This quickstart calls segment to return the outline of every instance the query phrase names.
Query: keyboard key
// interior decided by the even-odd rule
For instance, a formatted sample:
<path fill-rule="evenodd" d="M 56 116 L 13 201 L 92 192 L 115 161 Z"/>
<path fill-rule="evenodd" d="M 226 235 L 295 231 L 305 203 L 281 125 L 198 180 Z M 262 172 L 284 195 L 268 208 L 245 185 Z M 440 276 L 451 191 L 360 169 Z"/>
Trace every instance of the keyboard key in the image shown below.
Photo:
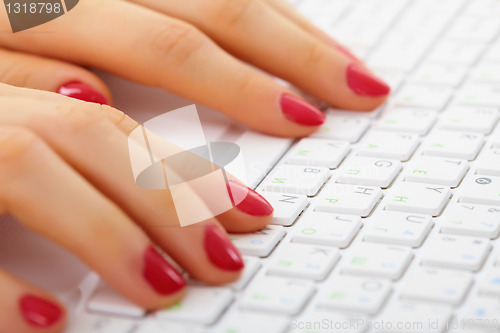
<path fill-rule="evenodd" d="M 358 232 L 362 225 L 360 216 L 350 215 L 341 215 L 330 213 L 317 212 L 311 211 L 301 219 L 300 225 L 294 230 L 293 239 L 294 242 L 331 246 L 342 248 L 347 247 L 351 242 Z"/>
<path fill-rule="evenodd" d="M 471 107 L 454 105 L 454 106 L 448 108 L 443 114 L 438 124 L 439 128 L 468 132 L 472 132 L 484 134 L 490 134 L 497 122 L 499 114 L 495 108 L 479 107 Z"/>
<path fill-rule="evenodd" d="M 466 17 L 462 16 L 457 18 L 449 29 L 446 37 L 448 38 L 461 40 L 462 42 L 475 41 L 483 42 L 487 43 L 492 41 L 500 29 L 500 21 L 495 17 Z"/>
<path fill-rule="evenodd" d="M 369 125 L 369 120 L 362 117 L 344 116 L 334 115 L 327 111 L 326 115 L 327 117 L 325 123 L 314 133 L 309 137 L 316 138 L 346 141 L 352 143 L 357 142 L 366 131 Z"/>
<path fill-rule="evenodd" d="M 497 238 L 500 234 L 500 207 L 489 206 L 474 204 L 458 203 L 450 208 L 450 212 L 444 220 L 443 219 L 441 232 L 443 233 L 479 237 L 483 237 L 493 239 Z"/>
<path fill-rule="evenodd" d="M 493 133 L 492 148 L 500 148 L 500 126 L 499 129 L 494 135 Z"/>
<path fill-rule="evenodd" d="M 278 225 L 289 226 L 293 224 L 301 213 L 305 209 L 309 202 L 306 196 L 299 195 L 285 194 L 266 192 L 259 192 L 272 206 L 274 208 L 273 217 L 271 224 Z"/>
<path fill-rule="evenodd" d="M 316 167 L 284 165 L 280 165 L 273 170 L 270 174 L 263 182 L 263 188 L 265 191 L 295 194 L 301 194 L 311 196 L 315 195 L 327 180 L 329 176 L 329 169 L 322 167 Z"/>
<path fill-rule="evenodd" d="M 406 324 L 404 331 L 406 333 L 415 333 L 426 332 L 441 333 L 448 327 L 448 323 L 451 318 L 452 313 L 451 309 L 447 306 L 432 304 L 425 304 L 402 302 L 394 302 L 392 305 L 381 317 L 384 322 L 383 328 L 375 330 L 377 333 L 388 332 L 402 332 L 401 327 L 401 323 Z"/>
<path fill-rule="evenodd" d="M 395 107 L 385 112 L 375 126 L 382 130 L 393 131 L 407 133 L 407 132 L 421 135 L 425 135 L 433 125 L 436 119 L 437 111 L 431 109 L 427 109 L 403 107 Z"/>
<path fill-rule="evenodd" d="M 460 132 L 445 130 L 439 130 L 427 137 L 426 141 L 423 145 L 423 154 L 426 155 L 448 157 L 457 159 L 474 160 L 479 152 L 484 143 L 484 136 L 480 134 L 464 132 Z"/>
<path fill-rule="evenodd" d="M 400 278 L 413 257 L 411 248 L 407 247 L 377 244 L 362 242 L 355 247 L 347 256 L 342 267 L 342 273 L 349 274 L 361 275 L 388 278 L 395 280 Z"/>
<path fill-rule="evenodd" d="M 361 333 L 366 332 L 366 328 L 367 318 L 358 314 L 354 315 L 350 315 L 339 312 L 333 312 L 330 310 L 320 309 L 316 309 L 307 315 L 296 320 L 292 320 L 289 333 L 338 333 L 340 328 L 345 333 Z M 327 323 L 318 327 L 317 323 Z M 324 322 L 326 318 L 328 321 Z"/>
<path fill-rule="evenodd" d="M 364 217 L 368 216 L 378 202 L 382 197 L 382 192 L 380 188 L 376 187 L 362 186 L 346 184 L 339 184 L 336 183 L 326 186 L 318 197 L 316 201 L 315 211 L 343 214 L 358 215 Z"/>
<path fill-rule="evenodd" d="M 477 174 L 465 181 L 465 183 L 462 188 L 462 191 L 460 196 L 459 201 L 463 203 L 474 203 L 488 205 L 500 206 L 500 177 L 486 176 L 479 174 Z"/>
<path fill-rule="evenodd" d="M 469 273 L 447 270 L 418 267 L 416 270 L 412 271 L 407 281 L 405 281 L 401 295 L 402 299 L 430 302 L 436 302 L 457 305 L 462 301 L 468 292 L 472 282 L 472 277 Z"/>
<path fill-rule="evenodd" d="M 239 279 L 232 283 L 225 285 L 234 290 L 240 290 L 244 288 L 255 275 L 258 271 L 262 265 L 260 260 L 258 258 L 250 256 L 243 256 L 245 266 L 243 271 Z"/>
<path fill-rule="evenodd" d="M 384 210 L 372 217 L 370 221 L 365 227 L 364 240 L 371 242 L 419 247 L 427 236 L 433 226 L 432 217 L 428 215 L 411 214 Z"/>
<path fill-rule="evenodd" d="M 401 106 L 417 107 L 430 108 L 440 110 L 444 108 L 450 97 L 453 89 L 443 86 L 411 84 L 406 84 L 395 97 L 395 104 Z"/>
<path fill-rule="evenodd" d="M 495 176 L 500 177 L 500 149 L 489 149 L 484 151 L 478 160 L 477 170 L 476 171 L 477 173 L 491 176 Z"/>
<path fill-rule="evenodd" d="M 325 278 L 340 257 L 339 251 L 337 248 L 314 245 L 295 243 L 288 243 L 281 246 L 273 256 L 268 271 L 269 275 L 278 275 L 288 277 L 305 278 L 319 281 Z"/>
<path fill-rule="evenodd" d="M 140 317 L 145 316 L 146 310 L 133 303 L 117 292 L 107 284 L 101 281 L 95 290 L 88 303 L 88 310 L 94 312 L 115 315 L 133 317 Z"/>
<path fill-rule="evenodd" d="M 474 68 L 471 72 L 468 79 L 471 82 L 487 83 L 494 84 L 500 84 L 500 65 L 496 64 L 488 63 L 483 63 Z"/>
<path fill-rule="evenodd" d="M 359 312 L 369 314 L 374 314 L 378 312 L 385 302 L 391 291 L 391 285 L 389 281 L 384 280 L 346 276 L 336 276 L 328 282 L 319 301 L 319 307 L 350 312 Z"/>
<path fill-rule="evenodd" d="M 420 66 L 408 79 L 410 82 L 414 83 L 432 85 L 440 85 L 452 87 L 456 87 L 462 82 L 466 75 L 467 71 L 467 67 L 454 65 L 438 64 L 427 63 Z"/>
<path fill-rule="evenodd" d="M 402 161 L 407 161 L 419 145 L 419 136 L 416 134 L 406 134 L 390 132 L 376 131 L 371 131 L 365 138 L 361 144 L 357 154 L 362 156 L 375 157 L 394 159 Z"/>
<path fill-rule="evenodd" d="M 440 234 L 428 242 L 422 260 L 422 264 L 426 266 L 433 266 L 446 268 L 476 271 L 480 269 L 487 258 L 491 248 L 489 241 L 485 239 L 461 236 L 456 236 Z"/>
<path fill-rule="evenodd" d="M 414 158 L 410 164 L 406 169 L 405 180 L 407 181 L 432 184 L 443 185 L 454 187 L 458 186 L 466 174 L 469 169 L 469 165 L 467 161 L 463 160 L 429 156 L 419 156 Z"/>
<path fill-rule="evenodd" d="M 436 63 L 450 65 L 470 66 L 475 63 L 485 48 L 487 44 L 482 42 L 472 41 L 465 43 L 461 40 L 447 39 L 446 38 L 440 40 L 431 51 L 427 59 L 429 63 Z"/>
<path fill-rule="evenodd" d="M 497 41 L 495 44 L 490 45 L 482 60 L 485 63 L 498 63 L 500 60 L 500 42 Z"/>
<path fill-rule="evenodd" d="M 458 104 L 471 105 L 490 107 L 500 107 L 500 85 L 477 84 L 472 83 L 464 85 L 461 89 L 456 92 L 454 101 Z"/>
<path fill-rule="evenodd" d="M 273 314 L 274 315 L 251 312 L 235 311 L 226 316 L 213 330 L 210 330 L 206 333 L 253 333 L 257 332 L 262 333 L 283 333 L 290 325 L 290 319 L 285 316 Z"/>
<path fill-rule="evenodd" d="M 403 82 L 405 77 L 405 72 L 400 70 L 387 69 L 381 68 L 371 68 L 371 69 L 377 76 L 378 77 L 384 80 L 390 87 L 392 91 L 397 91 Z"/>
<path fill-rule="evenodd" d="M 385 203 L 385 208 L 389 210 L 438 216 L 446 205 L 452 194 L 449 187 L 440 185 L 426 184 L 407 182 L 401 182 L 393 187 L 387 197 Z"/>
<path fill-rule="evenodd" d="M 338 173 L 338 177 L 336 181 L 340 183 L 361 185 L 376 186 L 384 188 L 388 187 L 391 184 L 402 169 L 401 164 L 398 160 L 393 160 L 369 157 L 355 156 L 344 163 Z"/>
<path fill-rule="evenodd" d="M 500 15 L 500 3 L 496 0 L 477 0 L 475 1 L 469 2 L 465 10 L 464 9 L 464 14 L 468 16 L 477 16 L 481 17 L 488 16 L 496 16 Z"/>
<path fill-rule="evenodd" d="M 268 256 L 285 234 L 283 227 L 273 225 L 269 225 L 262 230 L 249 234 L 230 234 L 230 238 L 234 244 L 242 254 L 264 257 Z"/>
<path fill-rule="evenodd" d="M 190 323 L 195 322 L 203 324 L 211 324 L 220 316 L 232 300 L 232 293 L 230 289 L 218 287 L 188 286 L 186 294 L 180 302 L 166 309 L 158 311 L 153 315 L 159 319 L 185 321 Z"/>
<path fill-rule="evenodd" d="M 500 267 L 496 267 L 490 268 L 486 271 L 486 274 L 482 281 L 480 285 L 480 294 L 487 296 L 500 297 Z"/>
<path fill-rule="evenodd" d="M 284 278 L 268 276 L 262 276 L 252 282 L 245 292 L 241 301 L 241 307 L 247 309 L 259 311 L 264 311 L 277 312 L 292 315 L 296 314 L 301 310 L 312 295 L 314 291 L 314 283 L 303 280 L 293 280 Z"/>
<path fill-rule="evenodd" d="M 498 332 L 500 320 L 500 302 L 498 297 L 477 297 L 467 304 L 465 311 L 459 322 L 466 323 L 467 332 L 479 333 Z M 479 329 L 486 329 L 484 331 Z"/>
<path fill-rule="evenodd" d="M 495 266 L 500 266 L 500 253 L 498 253 L 496 257 L 495 264 Z"/>
<path fill-rule="evenodd" d="M 338 166 L 349 152 L 350 150 L 350 146 L 348 142 L 340 141 L 316 139 L 304 138 L 290 150 L 285 157 L 285 163 L 312 166 L 319 166 L 333 169 L 338 167 Z"/>
<path fill-rule="evenodd" d="M 129 318 L 121 317 L 115 317 L 96 315 L 83 312 L 75 316 L 75 320 L 70 322 L 67 329 L 64 331 L 67 333 L 87 333 L 91 332 L 96 333 L 107 333 L 111 332 L 116 333 L 124 333 L 135 332 L 139 325 L 138 322 Z"/>

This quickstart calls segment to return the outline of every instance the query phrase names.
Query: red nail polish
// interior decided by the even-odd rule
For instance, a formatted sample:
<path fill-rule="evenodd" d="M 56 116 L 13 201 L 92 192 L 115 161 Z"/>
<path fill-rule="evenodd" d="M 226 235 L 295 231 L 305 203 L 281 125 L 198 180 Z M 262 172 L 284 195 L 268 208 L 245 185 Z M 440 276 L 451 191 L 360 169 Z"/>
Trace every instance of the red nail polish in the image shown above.
<path fill-rule="evenodd" d="M 60 307 L 56 305 L 51 302 L 36 296 L 32 295 L 24 295 L 19 301 L 20 309 L 24 317 L 29 324 L 36 327 L 43 328 L 47 328 L 55 324 L 62 316 L 63 312 Z"/>
<path fill-rule="evenodd" d="M 205 250 L 211 262 L 220 269 L 228 271 L 240 271 L 245 266 L 242 258 L 238 251 L 227 237 L 216 225 L 208 224 L 205 228 L 205 237 L 204 244 Z"/>
<path fill-rule="evenodd" d="M 57 91 L 57 93 L 70 97 L 88 102 L 92 102 L 95 103 L 108 105 L 107 99 L 100 93 L 90 86 L 81 82 L 73 81 L 75 82 L 70 82 L 60 87 Z"/>
<path fill-rule="evenodd" d="M 157 250 L 150 246 L 147 249 L 144 255 L 144 262 L 143 275 L 156 292 L 162 295 L 167 295 L 178 292 L 186 286 L 186 282 L 177 270 L 170 265 L 160 254 Z"/>
<path fill-rule="evenodd" d="M 350 89 L 359 95 L 375 97 L 379 97 L 388 95 L 390 91 L 390 87 L 388 85 L 378 78 L 369 73 L 355 64 L 350 64 L 347 69 L 347 83 Z"/>
<path fill-rule="evenodd" d="M 246 186 L 232 180 L 230 180 L 227 185 L 231 200 L 233 204 L 237 208 L 241 211 L 247 214 L 254 216 L 268 216 L 272 214 L 274 210 L 267 200 L 259 194 Z M 235 201 L 237 202 L 235 205 Z"/>
<path fill-rule="evenodd" d="M 302 99 L 289 94 L 283 94 L 280 100 L 280 104 L 282 111 L 287 119 L 292 121 L 301 125 L 310 126 L 318 126 L 324 123 L 326 118 L 324 114 L 319 110 L 312 105 Z"/>
<path fill-rule="evenodd" d="M 360 60 L 347 49 L 341 45 L 338 44 L 334 46 L 338 51 L 342 53 L 348 57 L 352 60 L 357 62 L 361 62 L 361 60 Z"/>

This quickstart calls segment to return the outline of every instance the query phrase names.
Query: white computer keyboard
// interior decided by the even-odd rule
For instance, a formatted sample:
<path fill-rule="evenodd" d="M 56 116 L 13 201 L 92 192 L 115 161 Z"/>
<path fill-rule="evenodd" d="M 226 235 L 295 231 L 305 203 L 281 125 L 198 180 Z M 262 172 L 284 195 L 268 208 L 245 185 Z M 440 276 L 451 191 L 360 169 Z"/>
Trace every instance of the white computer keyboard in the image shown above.
<path fill-rule="evenodd" d="M 500 129 L 497 124 L 500 114 L 500 0 L 293 0 L 293 4 L 321 27 L 365 60 L 373 70 L 390 83 L 394 92 L 387 105 L 373 113 L 357 113 L 334 110 L 327 110 L 327 121 L 317 133 L 294 144 L 256 188 L 275 206 L 275 216 L 270 226 L 255 234 L 231 235 L 234 243 L 244 255 L 246 264 L 242 279 L 230 285 L 211 288 L 192 281 L 184 301 L 169 309 L 148 314 L 105 287 L 97 289 L 83 312 L 71 325 L 67 332 L 157 333 L 162 332 L 260 333 L 383 332 L 500 332 Z"/>

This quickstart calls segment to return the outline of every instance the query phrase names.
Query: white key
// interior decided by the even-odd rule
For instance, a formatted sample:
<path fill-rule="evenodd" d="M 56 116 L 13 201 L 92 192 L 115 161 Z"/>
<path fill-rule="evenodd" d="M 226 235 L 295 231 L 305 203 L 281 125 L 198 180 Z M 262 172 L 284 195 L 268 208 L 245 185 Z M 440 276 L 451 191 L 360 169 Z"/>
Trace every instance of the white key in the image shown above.
<path fill-rule="evenodd" d="M 452 194 L 450 188 L 446 186 L 429 184 L 406 182 L 401 182 L 392 188 L 385 201 L 385 208 L 389 210 L 438 216 L 446 205 Z"/>
<path fill-rule="evenodd" d="M 392 159 L 396 159 L 402 161 L 408 160 L 418 146 L 419 144 L 419 136 L 416 134 L 407 134 L 391 132 L 377 131 L 371 131 L 365 138 L 359 147 L 358 154 L 362 156 L 387 158 Z"/>
<path fill-rule="evenodd" d="M 358 215 L 364 217 L 368 216 L 382 196 L 382 192 L 380 188 L 366 186 L 334 183 L 326 186 L 318 197 L 316 201 L 315 211 L 345 214 Z"/>
<path fill-rule="evenodd" d="M 258 271 L 262 265 L 260 260 L 258 258 L 250 256 L 243 256 L 245 266 L 241 274 L 240 278 L 236 281 L 232 283 L 225 285 L 234 290 L 240 290 L 244 288 L 255 275 Z"/>
<path fill-rule="evenodd" d="M 307 165 L 327 167 L 332 169 L 338 167 L 338 166 L 349 152 L 350 150 L 350 146 L 348 142 L 340 141 L 317 139 L 304 138 L 289 151 L 285 157 L 285 163 L 290 164 Z"/>
<path fill-rule="evenodd" d="M 439 234 L 427 244 L 422 260 L 422 264 L 426 266 L 431 266 L 455 269 L 459 269 L 473 271 L 479 270 L 487 258 L 491 248 L 491 246 L 488 240 L 480 238 Z"/>
<path fill-rule="evenodd" d="M 303 307 L 312 295 L 314 291 L 314 285 L 311 281 L 289 279 L 270 276 L 263 276 L 258 279 L 254 280 L 246 290 L 240 303 L 242 308 L 260 311 L 264 311 L 277 312 L 292 315 L 297 314 Z"/>
<path fill-rule="evenodd" d="M 459 85 L 463 80 L 467 72 L 467 67 L 456 66 L 452 66 L 444 64 L 437 64 L 427 63 L 419 67 L 408 79 L 411 82 L 420 84 L 435 85 L 440 85 L 454 87 Z"/>
<path fill-rule="evenodd" d="M 487 83 L 496 84 L 500 84 L 500 65 L 488 63 L 483 63 L 485 64 L 481 64 L 474 68 L 470 74 L 468 80 L 471 82 Z"/>
<path fill-rule="evenodd" d="M 301 194 L 311 196 L 315 195 L 323 185 L 329 177 L 329 169 L 324 167 L 315 167 L 288 165 L 280 165 L 274 169 L 271 173 L 263 182 L 263 189 L 266 191 L 296 194 Z"/>
<path fill-rule="evenodd" d="M 396 212 L 384 210 L 372 218 L 365 228 L 364 239 L 365 241 L 418 247 L 421 245 L 433 226 L 432 217 L 428 215 L 424 215 Z"/>
<path fill-rule="evenodd" d="M 443 185 L 454 187 L 458 186 L 469 169 L 469 165 L 467 161 L 463 160 L 430 156 L 419 156 L 414 158 L 409 166 L 405 168 L 406 173 L 405 178 L 406 181 Z"/>
<path fill-rule="evenodd" d="M 385 302 L 391 290 L 391 285 L 389 281 L 384 280 L 346 276 L 343 275 L 339 276 L 335 276 L 332 280 L 328 282 L 321 294 L 322 295 L 319 301 L 319 307 L 350 312 L 359 312 L 369 314 L 377 313 Z"/>
<path fill-rule="evenodd" d="M 486 296 L 491 296 L 500 297 L 500 267 L 495 267 L 493 268 L 489 268 L 484 277 L 480 286 L 480 293 Z"/>
<path fill-rule="evenodd" d="M 341 183 L 361 185 L 376 186 L 384 188 L 388 187 L 393 181 L 402 169 L 401 164 L 398 160 L 393 160 L 369 157 L 354 156 L 343 164 L 342 168 L 338 172 L 337 182 Z"/>
<path fill-rule="evenodd" d="M 491 42 L 500 29 L 500 21 L 495 17 L 459 17 L 454 22 L 450 29 L 449 29 L 446 38 L 459 39 L 463 42 L 470 41 Z"/>
<path fill-rule="evenodd" d="M 262 230 L 249 234 L 230 234 L 230 238 L 234 244 L 242 254 L 264 257 L 268 256 L 285 234 L 283 227 L 273 225 L 269 225 Z"/>
<path fill-rule="evenodd" d="M 495 266 L 500 266 L 500 253 L 498 253 L 496 257 L 495 264 Z"/>
<path fill-rule="evenodd" d="M 500 126 L 495 134 L 493 134 L 492 144 L 492 148 L 500 148 Z"/>
<path fill-rule="evenodd" d="M 438 333 L 444 332 L 451 317 L 452 313 L 451 309 L 446 306 L 434 304 L 425 304 L 409 302 L 396 302 L 384 312 L 381 317 L 385 324 L 382 329 L 377 329 L 376 333 L 389 332 L 402 332 L 400 327 L 401 323 L 407 323 L 404 330 L 405 333 L 429 332 Z"/>
<path fill-rule="evenodd" d="M 272 257 L 268 272 L 271 275 L 278 275 L 286 277 L 307 278 L 305 279 L 321 280 L 325 278 L 340 257 L 339 250 L 336 248 L 314 245 L 295 243 L 290 243 L 282 245 Z"/>
<path fill-rule="evenodd" d="M 437 111 L 431 109 L 427 109 L 403 107 L 394 107 L 385 112 L 377 123 L 376 127 L 383 130 L 394 131 L 406 133 L 415 133 L 421 135 L 425 135 L 433 125 L 436 119 Z"/>
<path fill-rule="evenodd" d="M 488 333 L 498 332 L 500 319 L 500 301 L 498 297 L 477 297 L 469 303 L 467 305 L 463 315 L 460 319 L 462 323 L 466 322 L 466 332 L 479 333 Z M 482 327 L 486 331 L 480 330 Z"/>
<path fill-rule="evenodd" d="M 369 125 L 369 120 L 365 118 L 333 115 L 327 111 L 326 115 L 327 117 L 325 123 L 314 133 L 309 137 L 326 139 L 347 141 L 351 143 L 357 142 L 366 131 Z"/>
<path fill-rule="evenodd" d="M 401 295 L 402 299 L 407 299 L 420 301 L 446 303 L 456 305 L 460 303 L 467 293 L 472 283 L 472 276 L 468 273 L 449 270 L 437 269 L 418 267 L 416 270 L 412 271 L 402 290 Z"/>
<path fill-rule="evenodd" d="M 366 326 L 367 318 L 358 314 L 354 315 L 350 315 L 339 312 L 332 312 L 331 310 L 319 309 L 315 309 L 307 315 L 298 319 L 293 319 L 290 325 L 291 330 L 288 333 L 337 333 L 341 330 L 345 333 L 362 333 L 366 331 Z M 317 323 L 322 323 L 322 325 L 318 327 Z"/>
<path fill-rule="evenodd" d="M 373 72 L 380 78 L 384 80 L 390 87 L 392 91 L 394 91 L 398 90 L 401 85 L 402 84 L 405 77 L 405 72 L 403 71 L 390 69 L 380 68 L 372 68 Z"/>
<path fill-rule="evenodd" d="M 500 15 L 500 3 L 496 0 L 477 0 L 468 3 L 467 7 L 464 11 L 464 14 L 468 16 L 477 16 L 481 17 L 488 16 L 496 16 Z"/>
<path fill-rule="evenodd" d="M 471 105 L 490 107 L 500 107 L 500 85 L 495 85 L 477 84 L 471 83 L 465 85 L 460 89 L 456 92 L 454 101 L 458 104 Z"/>
<path fill-rule="evenodd" d="M 486 46 L 486 44 L 482 42 L 473 42 L 473 41 L 465 43 L 463 41 L 451 39 L 441 39 L 431 51 L 427 59 L 431 63 L 437 63 L 449 65 L 454 65 L 469 66 L 476 62 Z"/>
<path fill-rule="evenodd" d="M 302 218 L 300 225 L 295 228 L 293 236 L 293 241 L 296 242 L 321 245 L 333 246 L 343 248 L 347 247 L 351 242 L 358 232 L 362 225 L 360 216 L 350 215 L 341 215 L 329 213 L 311 211 Z"/>
<path fill-rule="evenodd" d="M 466 132 L 462 132 L 446 130 L 439 130 L 430 135 L 424 143 L 423 146 L 423 151 L 424 155 L 447 157 L 458 159 L 472 160 L 475 159 L 484 143 L 484 136 L 480 134 Z"/>
<path fill-rule="evenodd" d="M 495 44 L 491 45 L 485 54 L 482 60 L 486 63 L 498 63 L 500 60 L 500 42 L 497 41 Z"/>
<path fill-rule="evenodd" d="M 230 289 L 218 287 L 188 286 L 186 295 L 176 304 L 164 310 L 157 311 L 154 316 L 159 319 L 175 320 L 191 322 L 195 322 L 203 324 L 211 324 L 221 315 L 232 299 L 232 293 Z"/>
<path fill-rule="evenodd" d="M 363 242 L 357 245 L 347 256 L 343 263 L 342 269 L 341 273 L 389 278 L 395 280 L 401 276 L 412 259 L 412 253 L 411 248 L 407 247 L 369 243 Z"/>
<path fill-rule="evenodd" d="M 438 125 L 441 128 L 469 132 L 473 132 L 485 134 L 489 134 L 493 129 L 497 122 L 499 113 L 495 108 L 475 107 L 471 107 L 454 105 L 448 108 L 443 114 Z"/>
<path fill-rule="evenodd" d="M 410 84 L 406 84 L 395 97 L 395 101 L 396 105 L 403 106 L 415 107 L 432 108 L 440 111 L 447 103 L 451 95 L 452 89 L 444 86 Z"/>
<path fill-rule="evenodd" d="M 96 315 L 85 313 L 80 313 L 74 320 L 69 322 L 68 326 L 64 332 L 69 333 L 87 333 L 91 332 L 100 333 L 107 333 L 111 332 L 116 333 L 124 333 L 135 332 L 138 326 L 139 326 L 137 322 L 128 318 Z"/>
<path fill-rule="evenodd" d="M 476 204 L 458 203 L 452 207 L 450 212 L 443 221 L 441 232 L 445 233 L 478 237 L 484 237 L 494 239 L 500 235 L 500 207 L 480 205 Z"/>
<path fill-rule="evenodd" d="M 478 160 L 478 163 L 476 172 L 480 174 L 495 176 L 500 177 L 500 149 L 489 149 L 484 151 Z"/>
<path fill-rule="evenodd" d="M 290 194 L 285 194 L 266 192 L 260 192 L 261 195 L 271 204 L 274 209 L 273 218 L 271 224 L 279 225 L 288 226 L 292 225 L 296 220 L 309 203 L 306 196 Z"/>
<path fill-rule="evenodd" d="M 209 330 L 208 333 L 253 333 L 257 332 L 262 333 L 283 333 L 290 325 L 290 319 L 285 316 L 273 314 L 274 315 L 259 313 L 238 311 L 234 311 L 224 318 L 213 330 Z"/>
<path fill-rule="evenodd" d="M 145 316 L 146 310 L 138 306 L 127 299 L 101 280 L 96 288 L 88 303 L 88 310 L 93 312 L 132 317 L 140 317 Z"/>
<path fill-rule="evenodd" d="M 486 176 L 478 174 L 466 180 L 464 185 L 460 197 L 460 202 L 467 203 L 473 203 L 489 205 L 500 206 L 500 177 Z"/>

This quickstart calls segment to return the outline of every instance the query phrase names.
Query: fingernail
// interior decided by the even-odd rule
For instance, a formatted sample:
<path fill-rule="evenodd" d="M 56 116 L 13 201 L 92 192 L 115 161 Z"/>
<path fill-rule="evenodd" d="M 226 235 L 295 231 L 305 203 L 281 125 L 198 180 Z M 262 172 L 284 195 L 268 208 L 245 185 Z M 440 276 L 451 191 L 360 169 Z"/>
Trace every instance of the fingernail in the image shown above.
<path fill-rule="evenodd" d="M 228 190 L 230 194 L 231 201 L 236 208 L 245 213 L 254 216 L 268 216 L 272 214 L 274 210 L 267 200 L 259 194 L 246 186 L 232 180 L 230 180 L 227 185 Z"/>
<path fill-rule="evenodd" d="M 63 312 L 59 306 L 54 304 L 51 302 L 36 296 L 32 295 L 25 295 L 20 299 L 19 304 L 22 313 L 26 321 L 33 326 L 41 328 L 47 328 L 55 324 L 62 316 Z"/>
<path fill-rule="evenodd" d="M 390 91 L 390 87 L 384 82 L 378 78 L 369 73 L 365 70 L 360 67 L 356 64 L 350 64 L 347 69 L 347 83 L 350 89 L 359 95 L 375 97 L 379 97 L 388 95 Z"/>
<path fill-rule="evenodd" d="M 338 44 L 334 46 L 338 51 L 342 53 L 348 57 L 352 60 L 357 62 L 361 62 L 361 60 L 359 59 L 346 48 L 341 45 Z"/>
<path fill-rule="evenodd" d="M 283 94 L 280 100 L 280 104 L 282 111 L 287 119 L 301 125 L 310 126 L 318 126 L 324 123 L 326 118 L 324 114 L 319 110 L 315 107 L 302 99 L 289 94 Z"/>
<path fill-rule="evenodd" d="M 216 225 L 208 224 L 205 228 L 205 237 L 204 244 L 205 250 L 211 262 L 220 269 L 228 271 L 238 271 L 244 268 L 244 263 L 242 258 L 238 251 L 227 237 Z"/>
<path fill-rule="evenodd" d="M 177 270 L 168 263 L 160 254 L 157 250 L 150 246 L 147 249 L 144 255 L 144 261 L 145 263 L 143 271 L 143 275 L 146 280 L 152 287 L 155 291 L 162 295 L 169 295 L 178 292 L 186 286 L 186 282 Z"/>
<path fill-rule="evenodd" d="M 89 102 L 108 105 L 107 99 L 100 93 L 90 86 L 84 83 L 75 81 L 64 84 L 57 91 L 59 94 L 77 99 L 84 101 Z"/>

